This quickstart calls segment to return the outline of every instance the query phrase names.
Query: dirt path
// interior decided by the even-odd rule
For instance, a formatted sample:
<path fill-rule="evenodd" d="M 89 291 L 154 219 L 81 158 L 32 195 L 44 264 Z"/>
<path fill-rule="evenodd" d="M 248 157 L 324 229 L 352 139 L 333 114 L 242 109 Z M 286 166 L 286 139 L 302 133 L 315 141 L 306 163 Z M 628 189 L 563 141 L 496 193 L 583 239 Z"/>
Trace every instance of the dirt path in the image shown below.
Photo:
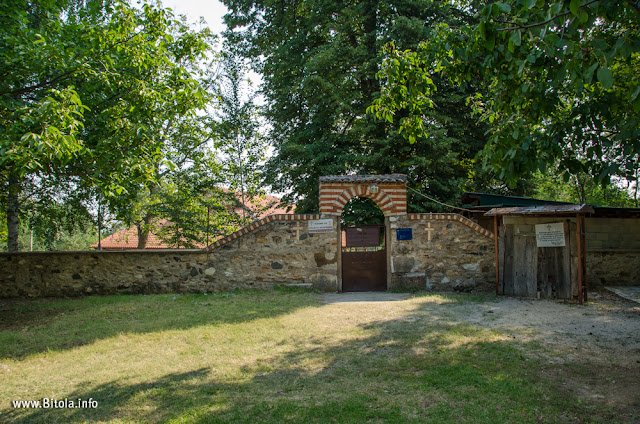
<path fill-rule="evenodd" d="M 494 329 L 502 334 L 522 342 L 531 342 L 526 355 L 541 360 L 540 372 L 586 401 L 614 407 L 625 422 L 640 423 L 640 304 L 624 299 L 609 292 L 590 293 L 590 303 L 582 305 L 556 301 L 523 299 L 500 297 L 484 302 L 445 302 L 421 301 L 419 296 L 414 297 L 395 293 L 356 293 L 323 295 L 323 302 L 331 304 L 342 304 L 345 308 L 352 304 L 360 304 L 368 302 L 384 302 L 389 309 L 406 309 L 409 303 L 421 303 L 420 316 L 414 316 L 417 323 L 427 315 L 430 322 L 439 321 L 450 323 L 464 323 L 483 328 Z"/>
<path fill-rule="evenodd" d="M 566 302 L 499 297 L 492 301 L 477 303 L 450 303 L 444 308 L 436 303 L 430 312 L 443 318 L 451 318 L 452 313 L 460 321 L 485 328 L 492 328 L 518 335 L 527 339 L 556 344 L 561 346 L 588 345 L 599 348 L 623 349 L 640 353 L 640 304 L 629 301 L 607 292 L 591 293 L 591 302 L 581 305 Z M 366 292 L 364 293 L 331 293 L 322 295 L 322 302 L 328 304 L 341 303 L 396 302 L 404 301 L 413 298 L 409 293 Z"/>

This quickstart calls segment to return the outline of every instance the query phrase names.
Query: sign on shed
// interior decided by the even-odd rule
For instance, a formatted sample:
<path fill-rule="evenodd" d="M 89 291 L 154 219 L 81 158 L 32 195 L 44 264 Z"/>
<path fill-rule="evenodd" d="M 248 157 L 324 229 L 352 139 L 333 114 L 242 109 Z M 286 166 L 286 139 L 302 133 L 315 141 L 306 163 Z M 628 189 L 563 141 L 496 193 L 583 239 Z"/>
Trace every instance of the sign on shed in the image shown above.
<path fill-rule="evenodd" d="M 565 246 L 564 224 L 562 223 L 555 223 L 539 224 L 535 225 L 537 247 L 561 247 Z"/>

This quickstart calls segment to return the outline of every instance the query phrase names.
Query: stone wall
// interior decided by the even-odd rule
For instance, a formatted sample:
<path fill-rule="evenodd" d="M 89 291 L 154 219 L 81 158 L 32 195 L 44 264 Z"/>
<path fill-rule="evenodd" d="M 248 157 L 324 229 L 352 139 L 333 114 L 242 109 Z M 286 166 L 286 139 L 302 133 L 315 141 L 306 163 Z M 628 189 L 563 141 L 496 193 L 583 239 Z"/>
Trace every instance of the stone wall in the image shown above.
<path fill-rule="evenodd" d="M 592 218 L 585 218 L 585 235 L 587 251 L 618 250 L 636 250 L 640 253 L 640 219 L 636 218 L 615 218 L 596 217 Z"/>
<path fill-rule="evenodd" d="M 337 290 L 337 233 L 308 234 L 308 220 L 319 219 L 320 215 L 283 215 L 268 217 L 241 231 L 210 251 L 190 250 L 73 252 L 53 252 L 0 254 L 0 298 L 62 296 L 74 296 L 90 294 L 191 292 L 210 292 L 253 287 L 268 287 L 278 283 L 312 283 L 316 289 L 333 291 Z M 338 223 L 334 218 L 334 230 Z"/>
<path fill-rule="evenodd" d="M 0 253 L 0 298 L 56 296 L 74 296 L 91 294 L 192 292 L 208 292 L 255 287 L 264 288 L 281 283 L 311 283 L 315 289 L 330 291 L 338 291 L 338 259 L 337 232 L 310 235 L 307 221 L 321 219 L 321 215 L 281 215 L 268 217 L 217 242 L 210 251 L 190 250 L 71 252 Z M 443 291 L 464 290 L 494 291 L 495 287 L 495 258 L 493 234 L 458 214 L 410 214 L 389 217 L 390 288 L 413 288 Z M 608 233 L 607 248 L 596 249 L 588 244 L 586 279 L 590 288 L 606 285 L 639 285 L 640 249 L 613 249 L 614 246 L 630 247 L 639 240 L 624 236 L 636 233 L 640 220 L 621 223 L 609 222 L 610 228 L 619 228 L 619 242 L 613 237 L 614 231 Z M 587 239 L 605 241 L 597 230 L 599 226 L 590 219 L 586 225 Z M 400 228 L 412 228 L 412 240 L 397 240 L 396 231 Z M 333 217 L 333 226 L 337 228 L 337 217 Z"/>
<path fill-rule="evenodd" d="M 590 289 L 599 288 L 606 286 L 635 286 L 640 285 L 640 250 L 596 251 L 586 251 L 586 277 L 587 285 Z"/>
<path fill-rule="evenodd" d="M 640 284 L 640 218 L 616 218 L 594 217 L 585 219 L 586 259 L 586 276 L 588 287 L 595 288 L 606 286 L 624 286 Z"/>
<path fill-rule="evenodd" d="M 401 287 L 445 291 L 495 291 L 495 258 L 493 234 L 458 214 L 411 214 L 400 217 L 390 217 L 391 243 L 391 287 Z M 412 240 L 398 240 L 396 230 L 400 228 L 410 228 L 412 232 Z"/>

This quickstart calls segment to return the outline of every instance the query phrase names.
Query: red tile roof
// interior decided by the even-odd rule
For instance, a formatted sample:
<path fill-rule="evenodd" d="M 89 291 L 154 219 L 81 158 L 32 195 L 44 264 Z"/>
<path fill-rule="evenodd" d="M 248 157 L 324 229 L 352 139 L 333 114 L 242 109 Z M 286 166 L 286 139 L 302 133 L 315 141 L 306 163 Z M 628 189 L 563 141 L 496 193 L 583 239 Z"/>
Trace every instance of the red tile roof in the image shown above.
<path fill-rule="evenodd" d="M 257 197 L 246 201 L 248 210 L 258 210 L 255 220 L 260 219 L 273 214 L 293 214 L 296 205 L 290 205 L 280 206 L 280 199 L 274 196 L 266 195 L 261 198 Z M 120 231 L 101 239 L 101 247 L 106 250 L 129 249 L 136 249 L 138 245 L 138 235 L 136 225 Z M 153 232 L 150 231 L 145 249 L 172 249 L 177 247 L 168 244 Z M 234 212 L 242 217 L 242 206 L 241 205 L 234 207 Z M 97 249 L 99 243 L 95 242 L 90 248 Z M 202 248 L 207 246 L 203 243 L 196 246 Z M 241 199 L 240 193 L 236 193 L 237 199 Z M 216 241 L 214 237 L 210 242 Z"/>
<path fill-rule="evenodd" d="M 127 229 L 121 230 L 100 240 L 102 249 L 136 249 L 138 245 L 138 235 L 136 225 Z M 169 249 L 174 247 L 167 244 L 154 233 L 150 231 L 145 249 Z M 91 247 L 97 249 L 99 243 L 95 242 Z"/>

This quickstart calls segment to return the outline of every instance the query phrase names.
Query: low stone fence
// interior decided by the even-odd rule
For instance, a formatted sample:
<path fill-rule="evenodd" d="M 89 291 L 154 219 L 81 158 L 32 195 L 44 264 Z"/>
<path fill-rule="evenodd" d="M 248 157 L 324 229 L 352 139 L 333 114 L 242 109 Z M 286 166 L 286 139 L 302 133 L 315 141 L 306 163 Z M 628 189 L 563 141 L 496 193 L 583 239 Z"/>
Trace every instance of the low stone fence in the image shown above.
<path fill-rule="evenodd" d="M 337 244 L 336 233 L 314 234 L 301 230 L 301 222 L 319 218 L 319 215 L 275 215 L 254 223 L 251 230 L 231 237 L 211 251 L 185 250 L 70 252 L 0 253 L 0 298 L 28 297 L 75 296 L 90 294 L 193 292 L 212 292 L 243 288 L 266 288 L 278 283 L 311 282 L 315 288 L 335 291 L 337 270 Z"/>
<path fill-rule="evenodd" d="M 315 290 L 340 291 L 341 287 L 339 268 L 341 248 L 338 244 L 338 217 L 321 217 L 332 221 L 333 232 L 328 226 L 320 233 L 310 233 L 308 222 L 319 219 L 321 215 L 274 215 L 256 222 L 214 243 L 209 250 L 137 250 L 121 251 L 0 253 L 0 298 L 81 296 L 86 294 L 213 292 L 244 288 L 266 288 L 283 283 L 310 283 Z M 493 290 L 495 278 L 493 234 L 458 214 L 410 214 L 388 217 L 388 288 L 429 289 L 444 291 Z M 411 230 L 413 235 L 410 240 L 397 240 L 397 229 Z"/>
<path fill-rule="evenodd" d="M 493 234 L 461 215 L 449 213 L 412 214 L 390 218 L 391 238 L 391 256 L 392 286 L 435 290 L 440 291 L 495 291 L 495 254 Z M 409 241 L 396 239 L 395 231 L 400 228 L 411 229 L 412 237 Z"/>
<path fill-rule="evenodd" d="M 601 288 L 605 286 L 635 286 L 640 285 L 640 250 L 615 250 L 586 250 L 586 277 L 587 285 L 590 289 L 597 288 Z"/>

